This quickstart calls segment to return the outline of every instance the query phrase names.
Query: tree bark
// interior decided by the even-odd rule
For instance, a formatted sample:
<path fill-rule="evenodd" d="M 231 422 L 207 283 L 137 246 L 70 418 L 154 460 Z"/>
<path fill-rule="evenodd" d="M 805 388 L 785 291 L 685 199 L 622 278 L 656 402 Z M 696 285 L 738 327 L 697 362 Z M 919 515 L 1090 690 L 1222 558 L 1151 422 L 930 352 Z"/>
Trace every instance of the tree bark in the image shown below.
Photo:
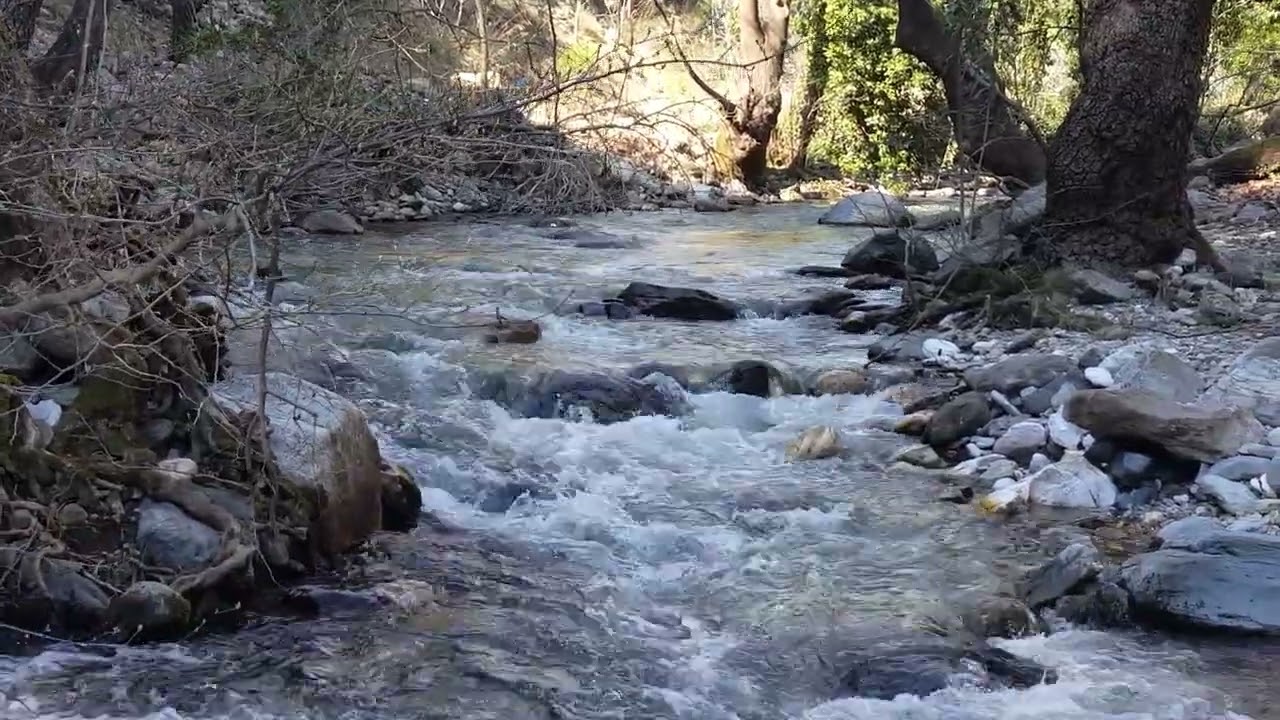
<path fill-rule="evenodd" d="M 1214 0 L 1083 0 L 1079 44 L 1081 89 L 1049 149 L 1048 194 L 1044 224 L 1054 252 L 1063 259 L 1125 267 L 1174 261 L 1184 247 L 1194 247 L 1203 262 L 1216 263 L 1216 258 L 1194 225 L 1193 212 L 1186 195 L 1191 135 L 1197 119 L 1203 82 L 1201 74 L 1209 38 Z"/>
<path fill-rule="evenodd" d="M 197 16 L 203 5 L 203 0 L 171 0 L 171 34 L 170 59 L 176 62 L 184 61 L 188 57 L 191 50 L 191 43 L 195 36 L 198 28 Z"/>
<path fill-rule="evenodd" d="M 805 9 L 811 27 L 807 41 L 807 63 L 804 94 L 798 115 L 800 120 L 794 152 L 789 165 L 792 171 L 797 171 L 807 166 L 808 150 L 815 132 L 829 76 L 830 64 L 826 55 L 829 41 L 826 16 L 828 5 L 826 0 L 811 0 L 813 6 Z"/>
<path fill-rule="evenodd" d="M 986 172 L 1027 187 L 1040 183 L 1045 179 L 1046 162 L 1044 146 L 1020 127 L 1019 119 L 1030 121 L 1006 96 L 990 56 L 984 53 L 979 57 L 965 57 L 960 41 L 946 28 L 929 0 L 898 0 L 899 15 L 895 35 L 895 45 L 925 64 L 943 84 L 948 106 L 948 111 L 957 145 L 967 157 Z"/>
<path fill-rule="evenodd" d="M 107 17 L 111 0 L 76 0 L 71 13 L 64 23 L 57 38 L 46 54 L 32 64 L 32 73 L 37 82 L 47 88 L 62 87 L 63 83 L 78 81 L 81 68 L 87 73 L 93 72 L 102 51 L 105 39 Z"/>
<path fill-rule="evenodd" d="M 733 111 L 726 112 L 721 132 L 725 135 L 716 147 L 729 161 L 731 175 L 752 187 L 759 186 L 767 169 L 768 149 L 781 109 L 781 86 L 790 16 L 789 0 L 739 0 L 739 60 L 744 67 L 737 100 L 732 103 Z"/>
<path fill-rule="evenodd" d="M 25 53 L 30 44 L 44 0 L 0 0 L 0 52 L 7 54 L 11 52 Z"/>

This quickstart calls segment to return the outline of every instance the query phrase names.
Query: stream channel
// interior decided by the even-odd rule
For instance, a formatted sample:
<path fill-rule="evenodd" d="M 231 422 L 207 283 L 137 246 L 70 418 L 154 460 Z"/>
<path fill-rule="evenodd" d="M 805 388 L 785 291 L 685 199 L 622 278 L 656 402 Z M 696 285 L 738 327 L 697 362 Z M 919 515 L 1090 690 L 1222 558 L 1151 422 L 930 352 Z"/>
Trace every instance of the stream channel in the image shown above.
<path fill-rule="evenodd" d="M 522 419 L 473 394 L 468 378 L 480 372 L 512 368 L 623 372 L 641 363 L 710 364 L 757 358 L 795 370 L 860 366 L 874 337 L 839 333 L 828 316 L 775 320 L 765 314 L 724 322 L 592 318 L 563 313 L 565 306 L 615 293 L 632 280 L 699 288 L 761 306 L 837 288 L 839 282 L 788 273 L 799 265 L 835 265 L 864 231 L 819 226 L 817 206 L 791 205 L 714 215 L 673 212 L 579 218 L 577 228 L 609 234 L 585 242 L 519 221 L 413 226 L 350 240 L 310 239 L 288 255 L 288 272 L 342 313 L 302 317 L 317 337 L 353 351 L 351 361 L 371 378 L 342 387 L 373 419 L 386 455 L 410 469 L 424 490 L 424 504 L 452 533 L 428 527 L 381 543 L 387 554 L 363 569 L 366 576 L 411 598 L 408 611 L 369 610 L 354 599 L 308 618 L 263 618 L 233 632 L 205 634 L 181 643 L 118 648 L 52 647 L 33 657 L 0 657 L 0 716 L 7 718 L 215 718 L 693 720 L 992 720 L 1196 720 L 1280 716 L 1275 645 L 1228 638 L 1184 638 L 1143 630 L 1108 632 L 1073 629 L 995 644 L 1057 670 L 1057 684 L 991 692 L 960 683 L 924 698 L 834 699 L 842 654 L 909 633 L 922 622 L 989 593 L 1054 552 L 1054 535 L 1070 518 L 1032 515 L 1006 521 L 981 517 L 970 507 L 937 502 L 937 480 L 884 471 L 905 440 L 868 427 L 871 418 L 902 412 L 872 396 L 691 395 L 685 417 L 641 417 L 609 425 L 574 419 Z M 540 317 L 544 335 L 534 345 L 487 345 L 457 326 L 492 315 L 495 304 L 509 317 Z M 788 464 L 783 450 L 804 428 L 832 425 L 844 436 L 847 457 Z M 511 488 L 537 488 L 509 505 Z"/>

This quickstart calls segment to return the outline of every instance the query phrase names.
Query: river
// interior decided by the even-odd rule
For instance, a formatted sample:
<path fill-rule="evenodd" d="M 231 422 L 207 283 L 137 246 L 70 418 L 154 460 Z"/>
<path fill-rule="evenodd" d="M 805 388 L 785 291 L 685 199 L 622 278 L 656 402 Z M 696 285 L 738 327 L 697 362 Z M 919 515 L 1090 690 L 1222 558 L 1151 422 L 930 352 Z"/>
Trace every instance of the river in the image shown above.
<path fill-rule="evenodd" d="M 386 454 L 411 469 L 424 489 L 425 505 L 455 532 L 419 528 L 412 536 L 388 539 L 360 573 L 414 597 L 407 611 L 332 608 L 313 618 L 262 618 L 235 632 L 206 634 L 182 643 L 125 648 L 51 648 L 32 658 L 0 658 L 0 716 L 7 718 L 331 718 L 807 720 L 992 720 L 997 718 L 1167 720 L 1265 717 L 1280 701 L 1271 670 L 1275 646 L 1224 640 L 1177 640 L 1157 633 L 1070 630 L 998 644 L 1058 670 L 1059 683 L 993 693 L 962 685 L 924 698 L 831 700 L 843 653 L 897 634 L 994 590 L 1054 550 L 1061 518 L 1031 516 L 1008 522 L 980 517 L 969 507 L 937 502 L 936 480 L 885 472 L 902 440 L 868 428 L 869 419 L 898 411 L 874 398 L 848 396 L 759 398 L 719 393 L 694 396 L 686 418 L 644 417 L 616 424 L 516 418 L 468 390 L 467 375 L 504 366 L 621 371 L 643 362 L 708 363 L 757 358 L 793 368 L 835 368 L 861 364 L 872 338 L 835 332 L 830 318 L 750 318 L 724 323 L 594 319 L 556 313 L 636 280 L 697 287 L 760 305 L 833 288 L 832 280 L 800 278 L 785 270 L 805 264 L 836 265 L 855 237 L 851 230 L 816 226 L 817 207 L 800 205 L 709 215 L 673 212 L 582 218 L 578 226 L 610 233 L 607 242 L 549 238 L 555 232 L 514 221 L 421 226 L 349 240 L 310 241 L 288 252 L 289 271 L 327 303 L 324 314 L 298 316 L 340 346 L 395 346 L 395 358 L 346 388 L 374 418 Z M 492 312 L 495 304 L 512 317 L 540 316 L 545 333 L 535 346 L 483 345 L 457 327 Z M 821 423 L 839 428 L 850 451 L 844 459 L 787 464 L 783 449 L 801 430 Z M 539 488 L 504 511 L 493 503 L 514 485 Z"/>

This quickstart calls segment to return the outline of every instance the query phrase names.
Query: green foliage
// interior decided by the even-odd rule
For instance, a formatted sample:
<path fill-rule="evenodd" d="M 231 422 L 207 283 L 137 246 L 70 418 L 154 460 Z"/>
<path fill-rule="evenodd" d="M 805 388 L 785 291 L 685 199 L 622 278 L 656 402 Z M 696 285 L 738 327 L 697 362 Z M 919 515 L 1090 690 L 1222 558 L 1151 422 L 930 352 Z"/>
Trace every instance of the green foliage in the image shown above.
<path fill-rule="evenodd" d="M 1266 115 L 1267 108 L 1247 109 L 1280 98 L 1280 4 L 1250 0 L 1220 0 L 1217 5 L 1206 68 L 1207 82 L 1204 103 L 1204 122 L 1210 143 L 1228 143 L 1248 136 Z"/>
<path fill-rule="evenodd" d="M 584 39 L 574 43 L 561 47 L 556 59 L 557 70 L 561 78 L 570 78 L 586 74 L 599 60 L 599 44 L 593 41 Z"/>
<path fill-rule="evenodd" d="M 813 157 L 832 163 L 851 175 L 885 178 L 911 174 L 939 164 L 951 139 L 945 116 L 945 103 L 939 84 L 923 66 L 893 47 L 897 3 L 885 0 L 827 0 L 826 42 L 821 51 L 830 75 L 821 110 L 821 121 L 811 149 Z M 801 12 L 796 29 L 805 38 L 814 26 Z"/>

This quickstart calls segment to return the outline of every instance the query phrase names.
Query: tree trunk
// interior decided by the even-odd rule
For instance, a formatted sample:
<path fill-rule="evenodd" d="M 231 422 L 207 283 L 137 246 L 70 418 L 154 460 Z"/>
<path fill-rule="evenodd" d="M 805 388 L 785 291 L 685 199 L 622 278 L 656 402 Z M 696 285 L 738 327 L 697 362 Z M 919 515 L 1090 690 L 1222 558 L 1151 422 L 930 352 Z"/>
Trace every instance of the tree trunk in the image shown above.
<path fill-rule="evenodd" d="M 821 104 L 829 77 L 830 64 L 826 55 L 829 41 L 826 16 L 828 6 L 826 0 L 811 0 L 814 6 L 805 8 L 810 26 L 807 41 L 807 64 L 804 94 L 798 115 L 800 120 L 794 152 L 790 162 L 790 169 L 795 172 L 807 166 L 808 150 L 815 132 L 821 108 Z"/>
<path fill-rule="evenodd" d="M 929 0 L 898 0 L 899 15 L 895 36 L 895 45 L 925 64 L 943 84 L 955 139 L 961 151 L 984 171 L 1028 187 L 1044 181 L 1046 161 L 1043 145 L 1028 135 L 1019 124 L 1020 110 L 1012 105 L 1005 94 L 991 58 L 984 53 L 981 57 L 966 57 L 958 39 L 946 29 Z"/>
<path fill-rule="evenodd" d="M 1049 150 L 1048 193 L 1044 223 L 1057 255 L 1065 259 L 1130 267 L 1174 261 L 1184 247 L 1195 247 L 1203 262 L 1216 260 L 1196 228 L 1186 192 L 1191 136 L 1196 122 L 1203 81 L 1201 73 L 1209 37 L 1214 0 L 1084 0 L 1079 41 L 1081 88 Z"/>
<path fill-rule="evenodd" d="M 106 19 L 109 12 L 110 0 L 76 0 L 71 13 L 64 23 L 57 38 L 46 54 L 32 64 L 32 73 L 37 82 L 47 88 L 57 88 L 68 82 L 73 84 L 78 81 L 80 71 L 91 73 L 96 66 L 105 41 Z"/>
<path fill-rule="evenodd" d="M 198 27 L 197 17 L 203 5 L 203 0 L 171 0 L 171 36 L 170 59 L 176 62 L 181 62 L 187 59 L 191 50 L 191 44 L 196 34 Z"/>
<path fill-rule="evenodd" d="M 25 53 L 30 44 L 43 2 L 43 0 L 0 0 L 0 51 L 7 55 L 9 52 Z"/>

